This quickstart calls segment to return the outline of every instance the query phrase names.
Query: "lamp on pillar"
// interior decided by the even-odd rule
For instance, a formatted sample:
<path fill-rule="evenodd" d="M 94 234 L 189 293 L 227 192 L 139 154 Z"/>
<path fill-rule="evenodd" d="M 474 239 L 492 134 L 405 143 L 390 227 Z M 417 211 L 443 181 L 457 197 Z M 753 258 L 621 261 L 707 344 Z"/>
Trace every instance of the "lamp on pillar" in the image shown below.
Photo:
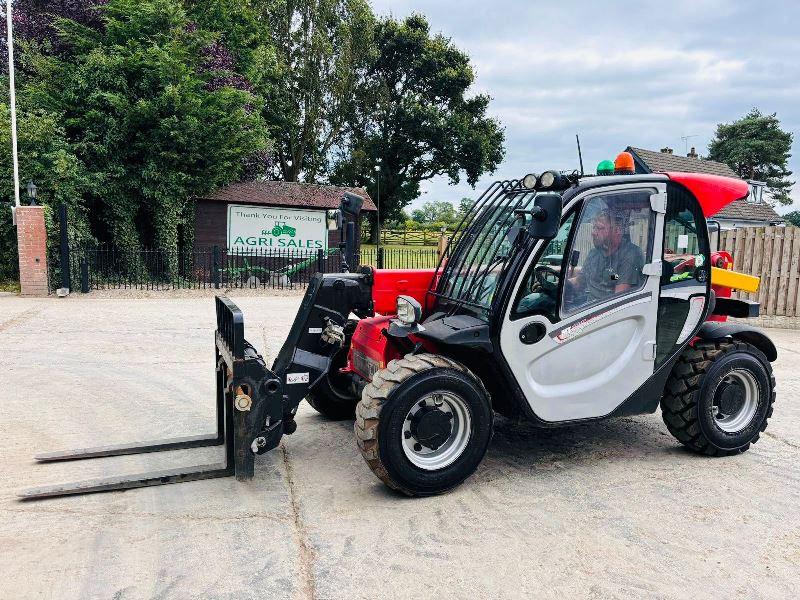
<path fill-rule="evenodd" d="M 27 190 L 29 202 L 30 206 L 37 206 L 36 197 L 37 199 L 38 190 L 37 186 L 32 182 L 34 181 L 29 181 L 27 185 Z"/>

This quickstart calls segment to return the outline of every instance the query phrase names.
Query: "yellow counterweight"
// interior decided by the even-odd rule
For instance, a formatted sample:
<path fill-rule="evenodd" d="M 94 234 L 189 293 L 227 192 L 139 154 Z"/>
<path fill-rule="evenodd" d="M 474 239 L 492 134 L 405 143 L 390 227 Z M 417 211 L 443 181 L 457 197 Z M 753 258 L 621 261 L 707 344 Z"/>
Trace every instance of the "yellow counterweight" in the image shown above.
<path fill-rule="evenodd" d="M 734 271 L 713 267 L 711 269 L 711 283 L 714 285 L 740 290 L 745 292 L 754 293 L 758 290 L 761 278 Z"/>

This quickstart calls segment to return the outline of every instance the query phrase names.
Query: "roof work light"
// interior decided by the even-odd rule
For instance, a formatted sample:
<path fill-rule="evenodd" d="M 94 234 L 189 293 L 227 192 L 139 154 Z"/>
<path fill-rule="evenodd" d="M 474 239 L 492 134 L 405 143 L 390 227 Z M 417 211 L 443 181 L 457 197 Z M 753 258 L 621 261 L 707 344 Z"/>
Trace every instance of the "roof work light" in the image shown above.
<path fill-rule="evenodd" d="M 610 160 L 603 160 L 598 164 L 597 169 L 597 174 L 602 176 L 607 175 L 614 175 L 614 163 Z"/>
<path fill-rule="evenodd" d="M 624 151 L 618 154 L 614 162 L 614 172 L 617 174 L 634 174 L 635 170 L 635 166 L 633 157 L 631 153 Z"/>

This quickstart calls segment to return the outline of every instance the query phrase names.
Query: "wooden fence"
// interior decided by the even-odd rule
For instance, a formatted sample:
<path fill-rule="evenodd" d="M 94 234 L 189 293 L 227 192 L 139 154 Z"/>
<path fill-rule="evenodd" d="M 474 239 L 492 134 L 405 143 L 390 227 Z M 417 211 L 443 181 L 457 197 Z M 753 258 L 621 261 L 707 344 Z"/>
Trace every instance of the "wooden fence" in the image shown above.
<path fill-rule="evenodd" d="M 443 234 L 439 231 L 421 230 L 395 230 L 381 229 L 381 244 L 385 245 L 422 246 L 437 246 L 440 238 Z M 369 237 L 366 232 L 361 242 L 365 244 L 369 243 Z M 452 235 L 452 232 L 446 232 L 445 235 Z"/>
<path fill-rule="evenodd" d="M 762 228 L 743 228 L 721 232 L 719 248 L 732 253 L 734 261 L 733 270 L 758 276 L 761 280 L 758 292 L 754 294 L 734 291 L 734 297 L 759 301 L 762 315 L 794 317 L 800 317 L 800 227 L 764 227 Z"/>

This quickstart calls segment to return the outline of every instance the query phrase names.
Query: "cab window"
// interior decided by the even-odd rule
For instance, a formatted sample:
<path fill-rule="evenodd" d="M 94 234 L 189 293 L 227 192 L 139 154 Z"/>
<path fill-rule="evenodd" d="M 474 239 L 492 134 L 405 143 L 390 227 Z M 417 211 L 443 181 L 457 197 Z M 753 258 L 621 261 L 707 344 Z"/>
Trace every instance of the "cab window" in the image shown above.
<path fill-rule="evenodd" d="M 644 265 L 650 261 L 654 221 L 650 205 L 650 190 L 619 192 L 595 196 L 585 202 L 569 249 L 570 263 L 563 285 L 561 314 L 566 317 L 586 308 L 619 296 L 639 290 L 645 285 L 647 278 L 642 271 Z"/>
<path fill-rule="evenodd" d="M 511 315 L 511 319 L 537 314 L 541 314 L 548 317 L 553 322 L 557 321 L 556 301 L 560 284 L 564 255 L 570 230 L 574 219 L 574 212 L 562 224 L 556 237 L 548 242 L 543 251 L 526 276 L 516 298 Z"/>

